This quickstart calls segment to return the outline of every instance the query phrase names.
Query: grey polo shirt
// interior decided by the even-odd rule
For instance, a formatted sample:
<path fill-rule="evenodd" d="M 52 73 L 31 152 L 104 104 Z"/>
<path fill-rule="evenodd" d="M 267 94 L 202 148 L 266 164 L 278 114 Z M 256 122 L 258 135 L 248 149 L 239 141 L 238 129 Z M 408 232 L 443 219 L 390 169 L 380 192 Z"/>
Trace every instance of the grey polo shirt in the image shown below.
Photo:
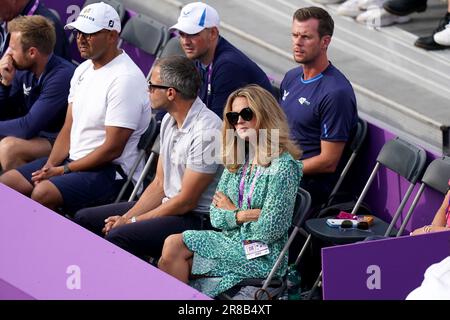
<path fill-rule="evenodd" d="M 178 128 L 175 120 L 170 114 L 166 114 L 162 121 L 160 135 L 160 146 L 161 144 L 160 156 L 162 160 L 164 176 L 164 189 L 165 195 L 164 202 L 178 194 L 181 190 L 182 181 L 186 168 L 199 173 L 216 174 L 214 181 L 208 187 L 199 200 L 198 205 L 195 211 L 204 212 L 209 212 L 210 205 L 219 179 L 222 171 L 221 166 L 218 161 L 220 152 L 220 142 L 222 121 L 216 114 L 206 107 L 206 106 L 198 97 L 194 102 L 181 128 Z"/>

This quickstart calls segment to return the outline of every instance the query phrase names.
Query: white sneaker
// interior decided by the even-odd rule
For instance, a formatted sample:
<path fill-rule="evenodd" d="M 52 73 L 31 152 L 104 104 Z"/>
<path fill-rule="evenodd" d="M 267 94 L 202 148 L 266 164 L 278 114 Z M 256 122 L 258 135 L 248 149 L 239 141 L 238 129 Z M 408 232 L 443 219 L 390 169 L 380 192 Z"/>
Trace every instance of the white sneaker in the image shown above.
<path fill-rule="evenodd" d="M 360 10 L 366 10 L 370 7 L 374 6 L 382 8 L 384 2 L 386 2 L 386 0 L 358 0 L 358 5 Z"/>
<path fill-rule="evenodd" d="M 368 27 L 375 28 L 391 25 L 397 23 L 399 24 L 408 22 L 411 18 L 408 16 L 401 16 L 393 15 L 389 13 L 383 9 L 384 8 L 374 7 L 369 7 L 367 11 L 361 14 L 356 17 L 356 21 L 362 24 L 366 24 Z"/>
<path fill-rule="evenodd" d="M 435 42 L 441 45 L 446 46 L 450 46 L 450 23 L 446 25 L 445 29 L 439 32 L 435 33 L 433 37 Z"/>
<path fill-rule="evenodd" d="M 313 0 L 314 2 L 322 4 L 335 4 L 343 2 L 345 0 Z"/>
<path fill-rule="evenodd" d="M 347 1 L 343 3 L 338 7 L 337 12 L 340 15 L 354 17 L 356 17 L 364 11 L 368 9 L 370 7 L 377 7 L 381 8 L 385 0 L 347 0 Z"/>
<path fill-rule="evenodd" d="M 360 0 L 347 0 L 339 6 L 337 10 L 337 14 L 344 16 L 355 17 L 362 13 L 362 10 L 360 10 L 359 5 Z"/>

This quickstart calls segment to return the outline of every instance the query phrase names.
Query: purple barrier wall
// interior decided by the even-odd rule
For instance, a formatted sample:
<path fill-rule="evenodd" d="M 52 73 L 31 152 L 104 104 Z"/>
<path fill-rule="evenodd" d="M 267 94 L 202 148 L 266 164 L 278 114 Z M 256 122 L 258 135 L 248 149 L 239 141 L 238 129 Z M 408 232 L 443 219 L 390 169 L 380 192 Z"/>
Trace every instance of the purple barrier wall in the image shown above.
<path fill-rule="evenodd" d="M 8 188 L 0 184 L 0 299 L 135 299 L 188 300 L 195 299 L 204 300 L 209 298 L 103 239 L 82 228 L 65 218 Z"/>
<path fill-rule="evenodd" d="M 439 262 L 450 255 L 450 232 L 441 232 L 412 237 L 408 236 L 327 248 L 322 249 L 323 287 L 323 296 L 325 300 L 381 300 L 385 299 L 394 300 L 403 300 L 414 289 L 422 283 L 425 270 L 432 264 Z"/>

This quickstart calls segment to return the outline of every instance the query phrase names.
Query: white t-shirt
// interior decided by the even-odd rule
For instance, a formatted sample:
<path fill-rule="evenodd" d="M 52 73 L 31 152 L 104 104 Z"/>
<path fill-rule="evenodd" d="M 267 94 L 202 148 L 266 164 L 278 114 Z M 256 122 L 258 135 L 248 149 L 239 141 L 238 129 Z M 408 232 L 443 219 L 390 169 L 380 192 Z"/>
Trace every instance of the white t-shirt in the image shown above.
<path fill-rule="evenodd" d="M 72 104 L 72 110 L 73 122 L 70 135 L 70 145 L 69 156 L 73 161 L 84 157 L 99 147 L 104 143 L 106 135 L 105 126 L 111 126 L 132 129 L 134 131 L 129 139 L 121 156 L 112 162 L 121 166 L 125 173 L 129 172 L 138 155 L 137 145 L 141 136 L 148 127 L 151 114 L 148 97 L 146 80 L 142 72 L 124 51 L 102 68 L 94 70 L 92 60 L 87 60 L 77 67 L 71 80 L 71 87 L 68 102 Z M 135 173 L 133 180 L 137 180 L 143 168 L 143 163 L 141 163 Z"/>
<path fill-rule="evenodd" d="M 424 279 L 420 287 L 415 289 L 407 296 L 406 300 L 450 300 L 450 256 L 440 262 L 432 265 L 428 267 L 424 275 Z"/>

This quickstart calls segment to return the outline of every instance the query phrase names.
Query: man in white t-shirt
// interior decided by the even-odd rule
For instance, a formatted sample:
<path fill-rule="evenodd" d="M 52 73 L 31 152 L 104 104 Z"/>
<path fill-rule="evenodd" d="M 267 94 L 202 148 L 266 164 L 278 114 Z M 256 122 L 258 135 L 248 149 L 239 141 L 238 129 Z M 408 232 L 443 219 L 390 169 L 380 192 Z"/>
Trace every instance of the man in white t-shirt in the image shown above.
<path fill-rule="evenodd" d="M 76 21 L 65 27 L 77 30 L 76 36 L 78 48 L 82 57 L 88 59 L 77 68 L 71 81 L 68 109 L 64 125 L 48 158 L 42 158 L 4 174 L 0 178 L 1 182 L 30 197 L 51 209 L 66 208 L 72 212 L 80 208 L 111 202 L 117 195 L 124 181 L 125 174 L 138 156 L 137 146 L 140 136 L 145 132 L 150 120 L 150 111 L 146 89 L 146 81 L 143 74 L 126 53 L 117 47 L 121 27 L 118 14 L 112 7 L 102 2 L 89 5 L 82 10 Z M 139 176 L 142 169 L 142 165 L 136 170 L 135 177 Z"/>

